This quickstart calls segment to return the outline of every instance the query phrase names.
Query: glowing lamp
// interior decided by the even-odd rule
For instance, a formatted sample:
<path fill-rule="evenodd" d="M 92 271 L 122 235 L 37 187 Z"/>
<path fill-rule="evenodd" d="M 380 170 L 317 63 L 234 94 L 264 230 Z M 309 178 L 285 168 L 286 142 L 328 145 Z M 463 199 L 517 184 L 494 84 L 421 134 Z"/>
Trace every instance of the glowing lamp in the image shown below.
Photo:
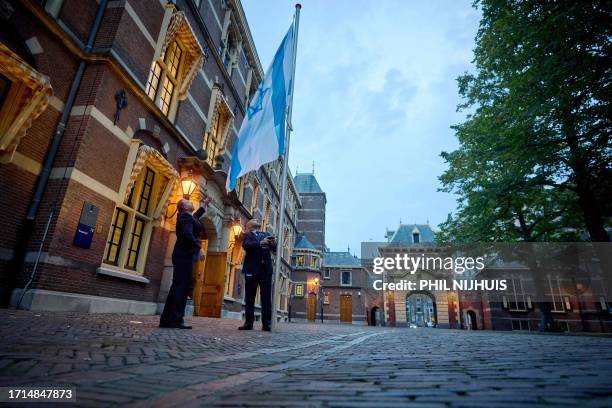
<path fill-rule="evenodd" d="M 183 178 L 181 181 L 181 186 L 183 194 L 184 199 L 189 199 L 189 198 L 194 191 L 196 187 L 196 183 L 193 180 L 191 176 L 190 176 Z"/>
<path fill-rule="evenodd" d="M 242 227 L 239 220 L 238 220 L 233 223 L 232 228 L 234 235 L 234 237 L 238 237 L 241 233 L 242 231 Z"/>

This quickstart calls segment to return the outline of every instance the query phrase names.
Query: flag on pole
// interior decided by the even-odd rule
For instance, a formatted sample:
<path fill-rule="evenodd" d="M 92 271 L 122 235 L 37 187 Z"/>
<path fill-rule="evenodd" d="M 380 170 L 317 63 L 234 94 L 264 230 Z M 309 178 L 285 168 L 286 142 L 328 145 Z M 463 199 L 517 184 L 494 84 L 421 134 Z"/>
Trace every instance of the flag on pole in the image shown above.
<path fill-rule="evenodd" d="M 229 174 L 226 185 L 228 191 L 232 191 L 236 187 L 237 179 L 241 176 L 251 171 L 256 170 L 264 164 L 275 160 L 285 152 L 286 113 L 290 99 L 294 60 L 294 25 L 288 31 L 275 55 L 271 65 L 262 81 L 253 96 L 242 123 L 234 149 Z"/>

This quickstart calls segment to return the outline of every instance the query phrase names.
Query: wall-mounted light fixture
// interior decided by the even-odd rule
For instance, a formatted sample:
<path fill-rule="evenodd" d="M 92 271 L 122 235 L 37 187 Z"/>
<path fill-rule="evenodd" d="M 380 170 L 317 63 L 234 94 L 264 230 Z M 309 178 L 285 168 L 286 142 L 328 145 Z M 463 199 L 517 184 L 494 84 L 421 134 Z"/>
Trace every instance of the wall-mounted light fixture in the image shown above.
<path fill-rule="evenodd" d="M 195 190 L 197 186 L 196 182 L 193 180 L 193 176 L 191 170 L 190 170 L 187 176 L 182 178 L 180 181 L 181 190 L 182 194 L 182 198 L 189 200 L 191 196 Z M 177 206 L 179 199 L 175 202 L 171 202 L 168 206 L 166 210 L 166 218 L 171 218 L 175 216 L 178 210 L 178 206 Z"/>

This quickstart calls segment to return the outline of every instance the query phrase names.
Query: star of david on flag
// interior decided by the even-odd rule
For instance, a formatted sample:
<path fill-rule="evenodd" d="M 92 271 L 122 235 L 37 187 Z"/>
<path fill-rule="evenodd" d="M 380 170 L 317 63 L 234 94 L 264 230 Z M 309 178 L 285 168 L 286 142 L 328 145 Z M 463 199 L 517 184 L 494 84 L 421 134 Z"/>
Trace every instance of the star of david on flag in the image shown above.
<path fill-rule="evenodd" d="M 294 59 L 294 25 L 288 31 L 275 55 L 271 65 L 256 91 L 250 103 L 240 129 L 233 152 L 230 170 L 226 185 L 228 191 L 234 190 L 239 177 L 251 171 L 256 170 L 264 164 L 275 160 L 285 153 L 286 113 L 290 98 Z"/>

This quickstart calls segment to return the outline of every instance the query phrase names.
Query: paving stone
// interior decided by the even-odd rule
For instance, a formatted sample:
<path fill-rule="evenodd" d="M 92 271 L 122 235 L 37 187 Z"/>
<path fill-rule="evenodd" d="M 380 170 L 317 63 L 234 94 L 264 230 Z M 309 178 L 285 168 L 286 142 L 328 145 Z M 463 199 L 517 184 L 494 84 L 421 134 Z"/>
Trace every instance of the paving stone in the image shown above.
<path fill-rule="evenodd" d="M 31 312 L 0 310 L 0 382 L 4 385 L 27 385 L 49 383 L 76 384 L 79 406 L 109 406 L 130 404 L 134 406 L 208 406 L 391 407 L 400 406 L 489 407 L 570 406 L 595 407 L 612 406 L 612 337 L 554 336 L 493 332 L 468 332 L 434 329 L 399 329 L 360 327 L 345 325 L 279 324 L 276 333 L 238 332 L 236 321 L 193 317 L 191 331 L 159 329 L 157 316 L 139 316 L 140 325 L 131 324 L 132 316 L 37 312 L 42 316 L 34 318 Z"/>

